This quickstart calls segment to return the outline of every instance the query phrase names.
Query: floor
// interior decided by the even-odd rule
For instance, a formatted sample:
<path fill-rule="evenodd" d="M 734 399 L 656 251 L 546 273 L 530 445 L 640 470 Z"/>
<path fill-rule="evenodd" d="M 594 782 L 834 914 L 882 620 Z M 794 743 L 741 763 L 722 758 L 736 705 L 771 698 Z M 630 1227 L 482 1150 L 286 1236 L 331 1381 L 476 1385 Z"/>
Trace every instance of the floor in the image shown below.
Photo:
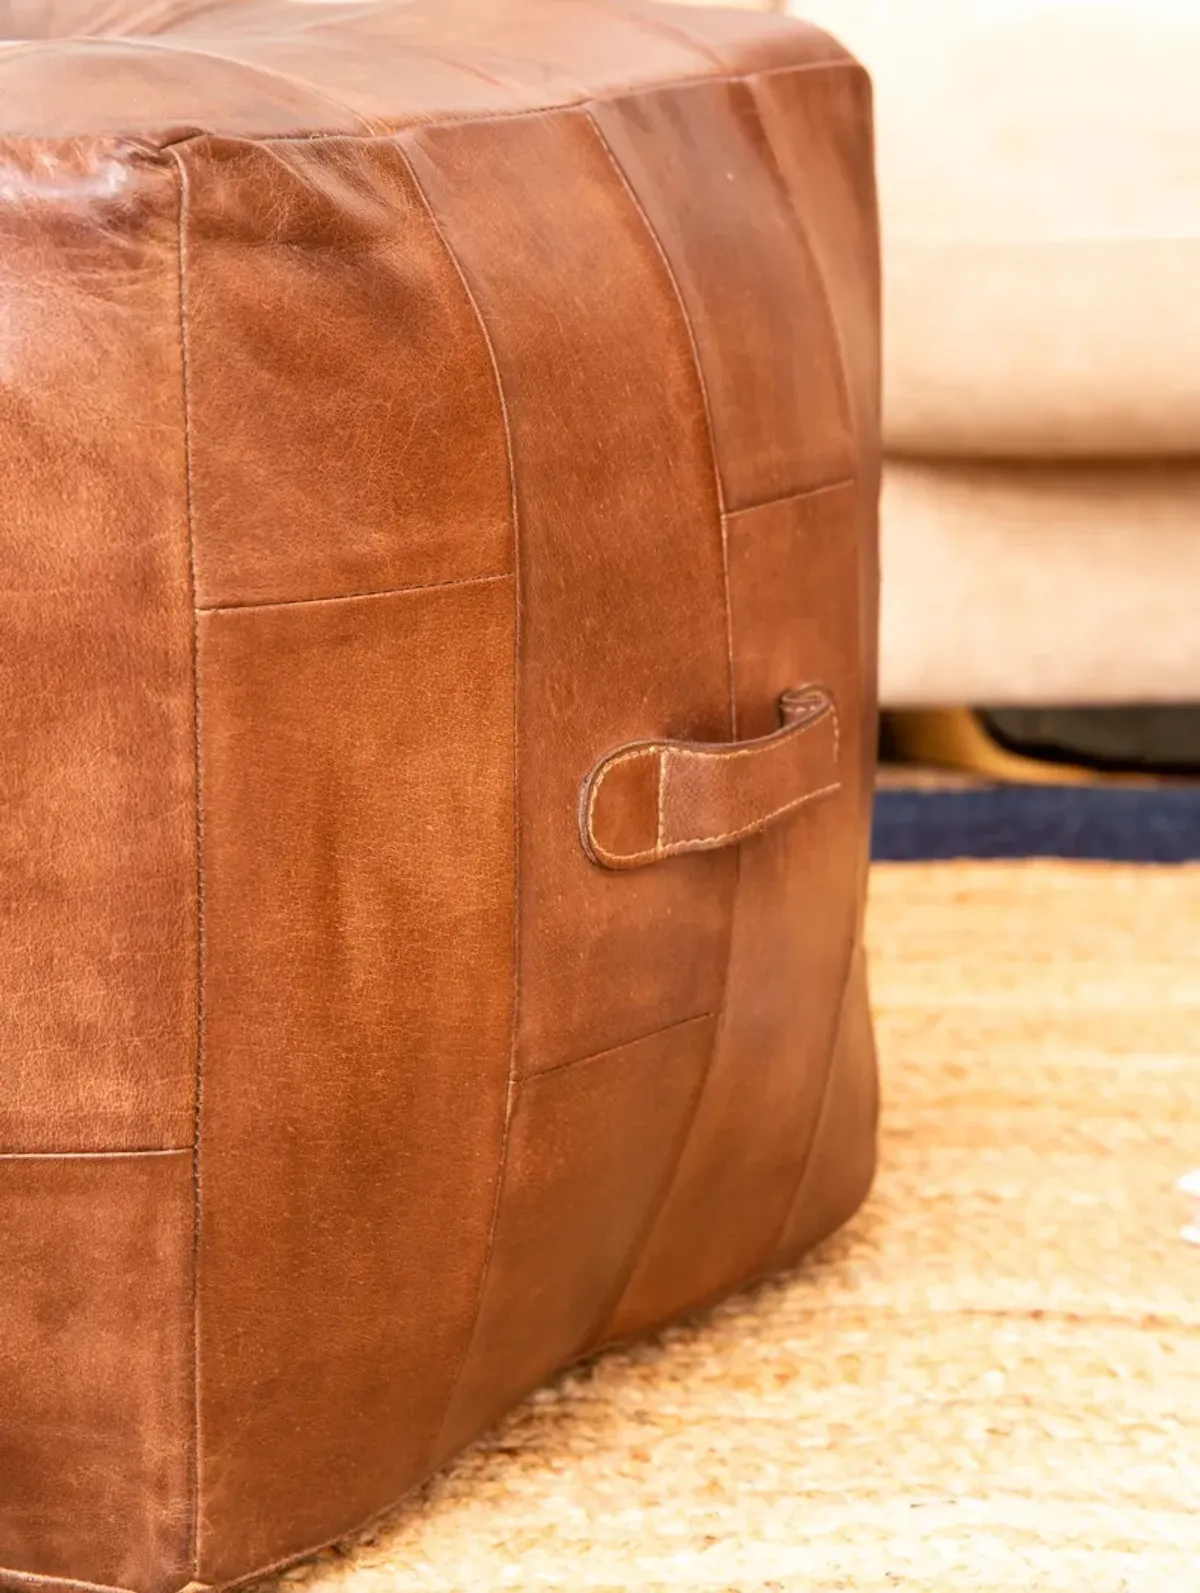
<path fill-rule="evenodd" d="M 945 783 L 882 783 L 876 799 L 873 844 L 875 858 L 890 861 L 949 859 L 1051 857 L 1155 863 L 1174 863 L 1200 860 L 1200 783 L 1065 785 L 944 784 Z"/>

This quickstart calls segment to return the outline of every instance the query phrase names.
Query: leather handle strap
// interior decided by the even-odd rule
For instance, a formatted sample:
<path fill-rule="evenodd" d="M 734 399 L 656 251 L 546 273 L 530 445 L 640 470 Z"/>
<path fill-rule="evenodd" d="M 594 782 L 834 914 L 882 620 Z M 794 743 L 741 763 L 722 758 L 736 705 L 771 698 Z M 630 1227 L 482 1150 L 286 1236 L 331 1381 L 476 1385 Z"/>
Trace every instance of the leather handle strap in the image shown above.
<path fill-rule="evenodd" d="M 699 743 L 655 741 L 628 744 L 606 755 L 591 772 L 583 787 L 580 818 L 584 850 L 599 866 L 616 870 L 634 869 L 685 853 L 711 850 L 735 843 L 774 824 L 804 805 L 838 790 L 839 723 L 835 703 L 824 687 L 806 687 L 786 692 L 780 701 L 781 728 L 767 737 L 736 743 Z"/>

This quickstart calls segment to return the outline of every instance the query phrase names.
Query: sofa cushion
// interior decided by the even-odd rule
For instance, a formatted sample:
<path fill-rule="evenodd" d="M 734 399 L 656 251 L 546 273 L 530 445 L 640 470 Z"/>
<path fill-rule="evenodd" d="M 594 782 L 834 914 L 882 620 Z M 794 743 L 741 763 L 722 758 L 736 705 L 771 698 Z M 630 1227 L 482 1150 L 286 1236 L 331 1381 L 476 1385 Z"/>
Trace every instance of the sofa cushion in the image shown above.
<path fill-rule="evenodd" d="M 1106 463 L 1082 462 L 1010 464 L 894 459 L 885 468 L 881 516 L 883 583 L 880 690 L 885 705 L 1106 703 L 1192 700 L 1200 674 L 1200 631 L 1195 622 L 1196 593 L 1200 588 L 1200 464 L 1182 461 Z"/>
<path fill-rule="evenodd" d="M 1200 436 L 1200 99 L 1200 8 L 1171 0 L 907 0 L 792 0 L 792 7 L 836 33 L 866 62 L 875 80 L 885 271 L 885 441 L 893 451 L 948 455 L 1055 456 L 1192 454 Z"/>

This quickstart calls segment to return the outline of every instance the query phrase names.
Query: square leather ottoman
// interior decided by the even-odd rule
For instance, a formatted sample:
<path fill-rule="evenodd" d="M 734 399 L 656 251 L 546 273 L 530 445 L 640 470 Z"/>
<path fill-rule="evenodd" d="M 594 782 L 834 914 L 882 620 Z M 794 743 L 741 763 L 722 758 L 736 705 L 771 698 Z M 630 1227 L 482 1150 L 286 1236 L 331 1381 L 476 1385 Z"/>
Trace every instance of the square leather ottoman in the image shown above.
<path fill-rule="evenodd" d="M 533 1386 L 581 1354 L 655 1326 L 799 1255 L 856 1208 L 873 1171 L 876 1084 L 860 940 L 873 758 L 878 307 L 869 92 L 863 71 L 823 32 L 768 16 L 564 0 L 303 6 L 9 7 L 0 53 L 0 624 L 0 1584 L 61 1581 L 147 1593 L 233 1583 L 331 1541 L 387 1508 Z"/>

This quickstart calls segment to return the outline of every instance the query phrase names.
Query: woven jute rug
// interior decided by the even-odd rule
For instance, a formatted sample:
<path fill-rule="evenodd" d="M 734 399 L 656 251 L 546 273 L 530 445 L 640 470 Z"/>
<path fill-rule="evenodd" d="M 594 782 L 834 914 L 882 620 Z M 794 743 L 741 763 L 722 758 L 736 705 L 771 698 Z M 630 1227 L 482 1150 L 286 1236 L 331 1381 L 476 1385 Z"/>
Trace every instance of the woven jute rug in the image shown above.
<path fill-rule="evenodd" d="M 1189 1593 L 1200 1588 L 1200 1253 L 1178 1237 L 1187 1209 L 1173 1184 L 1200 1156 L 1200 870 L 1047 863 L 881 865 L 874 874 L 869 934 L 886 1100 L 878 1190 L 858 1220 L 807 1265 L 651 1342 L 577 1370 L 537 1396 L 383 1526 L 283 1578 L 311 1593 L 559 1588 L 623 1590 L 1036 1589 L 1041 1593 Z"/>

